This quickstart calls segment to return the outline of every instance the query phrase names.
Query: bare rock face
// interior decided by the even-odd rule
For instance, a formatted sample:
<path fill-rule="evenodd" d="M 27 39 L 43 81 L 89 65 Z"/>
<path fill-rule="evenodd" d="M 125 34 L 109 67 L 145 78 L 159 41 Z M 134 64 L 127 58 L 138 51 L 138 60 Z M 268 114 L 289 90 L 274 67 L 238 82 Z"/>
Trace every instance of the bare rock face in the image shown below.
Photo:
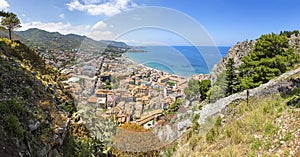
<path fill-rule="evenodd" d="M 163 143 L 169 143 L 174 141 L 180 137 L 182 135 L 187 132 L 192 125 L 191 116 L 192 113 L 194 113 L 190 110 L 188 110 L 183 113 L 181 113 L 177 114 L 174 118 L 173 117 L 169 124 L 160 126 L 155 128 L 154 131 L 154 132 Z"/>
<path fill-rule="evenodd" d="M 289 39 L 289 45 L 291 45 L 291 47 L 295 49 L 298 54 L 300 54 L 300 35 L 293 34 Z"/>
<path fill-rule="evenodd" d="M 218 75 L 226 69 L 226 65 L 228 61 L 229 58 L 233 58 L 235 63 L 235 67 L 237 67 L 242 64 L 242 58 L 246 56 L 252 51 L 254 47 L 255 41 L 251 40 L 250 41 L 238 42 L 237 44 L 230 48 L 226 56 L 215 65 L 212 70 L 210 74 L 211 76 L 211 81 L 214 83 L 216 80 Z"/>

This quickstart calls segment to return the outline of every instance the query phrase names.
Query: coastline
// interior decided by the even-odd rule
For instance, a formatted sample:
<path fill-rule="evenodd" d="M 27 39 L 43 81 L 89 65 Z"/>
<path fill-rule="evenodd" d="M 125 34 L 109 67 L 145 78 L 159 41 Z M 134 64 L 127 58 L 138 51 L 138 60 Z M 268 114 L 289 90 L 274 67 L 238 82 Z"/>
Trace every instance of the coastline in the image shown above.
<path fill-rule="evenodd" d="M 177 77 L 183 78 L 187 80 L 191 79 L 191 78 L 203 80 L 205 79 L 209 79 L 210 77 L 210 73 L 206 74 L 196 74 L 196 73 L 190 76 L 182 76 L 175 74 L 171 74 L 165 71 L 157 69 L 150 67 L 147 66 L 141 63 L 139 63 L 135 61 L 129 57 L 124 54 L 122 54 L 122 58 L 123 58 L 129 62 L 133 64 L 131 65 L 138 66 L 143 67 L 143 68 L 154 71 L 165 74 Z"/>
<path fill-rule="evenodd" d="M 175 75 L 186 78 L 190 78 L 196 75 L 204 75 L 211 74 L 214 66 L 219 63 L 220 60 L 225 57 L 231 47 L 232 46 L 219 46 L 215 47 L 211 46 L 148 46 L 142 48 L 148 51 L 145 53 L 136 53 L 128 52 L 123 54 L 135 63 L 142 64 L 150 68 L 166 72 L 166 73 Z M 210 55 L 216 53 L 212 53 L 217 47 L 219 56 Z"/>
<path fill-rule="evenodd" d="M 156 71 L 156 72 L 170 75 L 183 78 L 188 78 L 190 77 L 186 77 L 174 74 L 171 74 L 165 71 L 157 69 L 150 67 L 147 66 L 141 63 L 139 63 L 128 57 L 123 54 L 122 53 L 122 57 L 133 64 L 133 65 L 142 67 L 149 70 Z"/>

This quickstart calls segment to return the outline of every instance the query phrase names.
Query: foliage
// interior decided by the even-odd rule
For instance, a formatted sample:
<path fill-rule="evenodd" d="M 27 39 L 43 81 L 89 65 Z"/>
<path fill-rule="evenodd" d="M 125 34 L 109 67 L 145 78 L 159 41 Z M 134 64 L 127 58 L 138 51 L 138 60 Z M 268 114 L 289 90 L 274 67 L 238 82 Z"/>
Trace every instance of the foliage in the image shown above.
<path fill-rule="evenodd" d="M 17 101 L 16 99 L 12 99 L 2 102 L 0 102 L 0 116 L 2 120 L 3 118 L 4 123 L 4 127 L 7 132 L 10 136 L 15 136 L 19 138 L 23 138 L 24 131 L 25 131 L 21 125 L 18 117 L 22 117 L 23 116 L 27 113 L 26 112 L 23 108 Z"/>
<path fill-rule="evenodd" d="M 188 88 L 187 86 L 184 90 L 185 95 L 186 93 L 186 98 L 190 100 L 197 99 L 199 99 L 199 97 L 202 101 L 206 99 L 207 95 L 207 91 L 210 89 L 211 85 L 211 81 L 210 80 L 206 80 L 198 81 L 200 80 L 191 79 L 188 83 Z"/>
<path fill-rule="evenodd" d="M 218 132 L 216 128 L 211 128 L 213 129 L 210 129 L 208 133 L 206 135 L 206 142 L 211 143 L 214 141 L 215 141 L 216 137 L 218 136 Z"/>
<path fill-rule="evenodd" d="M 212 102 L 216 102 L 217 100 L 226 96 L 226 91 L 225 87 L 223 87 L 220 85 L 215 85 L 213 86 L 212 86 L 210 90 L 209 90 L 207 95 L 209 96 L 209 101 Z"/>
<path fill-rule="evenodd" d="M 222 118 L 219 116 L 217 116 L 215 123 L 213 128 L 210 129 L 206 135 L 206 142 L 211 143 L 216 140 L 216 139 L 219 135 L 219 131 L 218 131 L 221 126 L 222 122 Z"/>
<path fill-rule="evenodd" d="M 52 52 L 58 50 L 63 51 L 68 50 L 70 51 L 75 49 L 79 49 L 79 48 L 85 52 L 94 53 L 94 52 L 98 54 L 104 51 L 107 47 L 107 42 L 100 40 L 102 41 L 96 41 L 85 36 L 82 36 L 73 34 L 63 35 L 57 32 L 49 32 L 35 28 L 32 28 L 25 31 L 21 31 L 15 32 L 15 33 L 23 38 L 24 39 L 19 39 L 27 45 L 34 47 L 39 50 L 43 51 L 47 51 L 46 52 L 42 52 L 46 55 L 52 55 Z M 123 53 L 128 46 L 124 43 L 123 42 L 119 42 L 111 41 L 111 46 L 109 46 L 110 54 L 113 55 L 117 55 Z M 30 39 L 28 40 L 23 40 L 25 39 Z M 119 48 L 122 47 L 124 48 Z"/>
<path fill-rule="evenodd" d="M 294 66 L 294 64 L 298 62 L 299 57 L 289 45 L 288 38 L 284 35 L 277 35 L 273 33 L 272 34 L 262 35 L 257 41 L 252 52 L 247 56 L 242 59 L 243 63 L 239 68 L 240 74 L 240 79 L 242 90 L 256 87 L 262 84 L 267 82 L 271 79 L 285 72 L 289 69 Z"/>
<path fill-rule="evenodd" d="M 8 29 L 9 33 L 9 37 L 10 41 L 12 39 L 11 36 L 11 32 L 16 28 L 18 28 L 22 26 L 20 25 L 21 23 L 19 19 L 18 19 L 16 14 L 12 13 L 7 13 L 6 17 L 5 15 L 1 22 L 1 25 L 5 26 Z"/>
<path fill-rule="evenodd" d="M 209 80 L 202 80 L 204 81 L 200 81 L 199 87 L 200 93 L 200 97 L 202 101 L 206 99 L 207 95 L 207 93 L 211 87 L 211 81 Z"/>
<path fill-rule="evenodd" d="M 173 153 L 174 153 L 177 148 L 178 144 L 178 142 L 174 142 L 171 146 L 167 147 L 167 150 L 166 148 L 164 155 L 163 153 L 163 157 L 171 157 Z"/>
<path fill-rule="evenodd" d="M 294 107 L 300 108 L 300 96 L 299 95 L 295 96 L 297 95 L 293 96 L 287 103 L 287 105 L 292 106 L 296 106 Z"/>
<path fill-rule="evenodd" d="M 209 99 L 209 102 L 214 102 L 221 98 L 225 97 L 226 95 L 227 82 L 226 81 L 226 74 L 224 70 L 223 72 L 222 72 L 217 76 L 217 80 L 216 81 L 212 86 L 207 92 L 207 95 Z"/>
<path fill-rule="evenodd" d="M 45 63 L 35 51 L 18 41 L 12 41 L 6 38 L 1 38 L 0 41 L 0 94 L 0 136 L 4 138 L 1 144 L 5 141 L 14 143 L 13 139 L 15 138 L 20 141 L 26 140 L 30 146 L 31 154 L 33 156 L 38 156 L 39 152 L 45 144 L 50 144 L 54 139 L 52 138 L 55 131 L 52 125 L 61 126 L 66 123 L 66 120 L 69 112 L 71 113 L 76 110 L 71 95 L 66 93 L 65 89 L 62 88 L 62 85 L 59 81 L 61 74 L 55 69 Z M 8 145 L 7 150 L 12 149 L 16 145 Z M 29 150 L 26 148 L 21 148 L 25 153 L 23 155 Z M 51 148 L 55 149 L 58 145 Z"/>
<path fill-rule="evenodd" d="M 179 109 L 181 105 L 181 99 L 177 99 L 173 104 L 169 105 L 168 109 L 165 111 L 166 116 L 167 115 L 172 113 L 176 113 Z"/>
<path fill-rule="evenodd" d="M 294 141 L 296 136 L 294 136 L 298 129 L 297 120 L 299 117 L 299 113 L 297 108 L 286 106 L 286 102 L 290 98 L 282 98 L 279 94 L 256 100 L 250 100 L 249 104 L 243 101 L 236 105 L 235 105 L 233 109 L 226 111 L 225 122 L 222 124 L 222 118 L 218 116 L 212 128 L 208 130 L 203 139 L 202 134 L 198 133 L 186 134 L 189 136 L 188 141 L 190 147 L 180 149 L 186 152 L 191 151 L 191 156 L 202 156 L 206 155 L 211 156 L 226 154 L 230 153 L 231 151 L 235 152 L 239 152 L 239 156 L 250 153 L 254 156 L 261 154 L 269 153 L 271 149 L 279 149 L 270 153 L 281 156 L 279 153 L 285 150 L 290 150 L 290 146 L 294 147 L 291 141 Z M 281 109 L 281 115 L 279 118 L 276 111 Z M 280 145 L 280 141 L 285 141 L 284 145 Z"/>
<path fill-rule="evenodd" d="M 199 95 L 199 81 L 194 79 L 190 79 L 192 80 L 189 80 L 188 85 L 189 86 L 185 88 L 184 91 L 185 94 L 187 99 L 191 100 L 192 99 L 193 99 Z"/>
<path fill-rule="evenodd" d="M 1 17 L 5 17 L 8 16 L 8 12 L 6 12 L 2 10 L 1 12 L 0 10 L 0 15 Z"/>
<path fill-rule="evenodd" d="M 232 94 L 237 92 L 239 89 L 239 84 L 238 75 L 236 73 L 236 67 L 235 69 L 234 64 L 235 64 L 233 58 L 229 58 L 228 61 L 228 63 L 226 65 L 226 69 L 225 73 L 226 77 L 226 96 L 228 96 Z"/>
<path fill-rule="evenodd" d="M 171 81 L 167 81 L 167 84 L 172 87 L 173 85 L 174 87 L 175 83 Z"/>
<path fill-rule="evenodd" d="M 106 154 L 102 153 L 104 152 L 104 147 L 103 143 L 96 139 L 91 137 L 86 137 L 75 136 L 71 134 L 72 135 L 69 135 L 64 143 L 63 149 L 64 148 L 63 152 L 64 156 L 69 157 L 73 157 L 74 155 L 82 157 L 97 156 L 104 156 L 108 155 L 108 153 Z"/>
<path fill-rule="evenodd" d="M 198 122 L 199 117 L 200 119 L 200 114 L 197 114 L 193 117 L 192 122 L 192 131 L 196 131 L 199 130 L 200 126 Z"/>
<path fill-rule="evenodd" d="M 5 117 L 4 121 L 6 125 L 5 130 L 6 128 L 6 130 L 11 136 L 15 136 L 19 138 L 23 138 L 23 134 L 25 130 L 21 127 L 19 120 L 16 116 L 12 114 L 7 114 L 9 115 Z"/>
<path fill-rule="evenodd" d="M 290 35 L 296 34 L 294 35 L 299 35 L 299 31 L 297 30 L 293 30 L 295 31 L 282 31 L 281 30 L 280 35 L 284 35 L 288 37 L 288 38 L 292 36 Z"/>

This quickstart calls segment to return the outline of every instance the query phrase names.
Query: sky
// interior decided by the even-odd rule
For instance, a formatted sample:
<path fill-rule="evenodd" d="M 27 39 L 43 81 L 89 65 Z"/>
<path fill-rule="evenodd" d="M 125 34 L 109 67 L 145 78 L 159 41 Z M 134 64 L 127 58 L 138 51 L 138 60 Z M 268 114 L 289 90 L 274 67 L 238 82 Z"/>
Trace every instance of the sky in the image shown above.
<path fill-rule="evenodd" d="M 123 41 L 129 44 L 137 45 L 141 45 L 149 43 L 156 43 L 170 45 L 206 45 L 214 44 L 222 46 L 231 46 L 241 41 L 255 39 L 264 34 L 273 32 L 278 33 L 283 30 L 299 30 L 300 26 L 300 0 L 211 0 L 25 0 L 0 0 L 0 10 L 4 10 L 14 12 L 20 18 L 22 25 L 21 31 L 31 28 L 37 28 L 53 32 L 59 32 L 63 34 L 76 34 L 89 36 L 97 40 L 116 40 Z"/>

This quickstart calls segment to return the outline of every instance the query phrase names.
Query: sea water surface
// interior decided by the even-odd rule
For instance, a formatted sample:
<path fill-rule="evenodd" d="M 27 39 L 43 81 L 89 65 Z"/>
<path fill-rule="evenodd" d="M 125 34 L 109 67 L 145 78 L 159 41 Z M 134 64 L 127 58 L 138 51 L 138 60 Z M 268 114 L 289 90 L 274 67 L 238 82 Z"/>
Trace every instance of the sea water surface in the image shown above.
<path fill-rule="evenodd" d="M 201 46 L 197 47 L 193 46 L 149 46 L 145 47 L 139 47 L 135 49 L 143 50 L 147 52 L 128 52 L 124 55 L 127 57 L 138 63 L 142 64 L 148 67 L 167 72 L 171 74 L 175 74 L 181 76 L 187 77 L 196 74 L 205 74 L 209 73 L 215 64 L 218 63 L 221 58 L 225 56 L 230 48 L 229 46 L 220 46 L 216 47 L 208 46 Z"/>

